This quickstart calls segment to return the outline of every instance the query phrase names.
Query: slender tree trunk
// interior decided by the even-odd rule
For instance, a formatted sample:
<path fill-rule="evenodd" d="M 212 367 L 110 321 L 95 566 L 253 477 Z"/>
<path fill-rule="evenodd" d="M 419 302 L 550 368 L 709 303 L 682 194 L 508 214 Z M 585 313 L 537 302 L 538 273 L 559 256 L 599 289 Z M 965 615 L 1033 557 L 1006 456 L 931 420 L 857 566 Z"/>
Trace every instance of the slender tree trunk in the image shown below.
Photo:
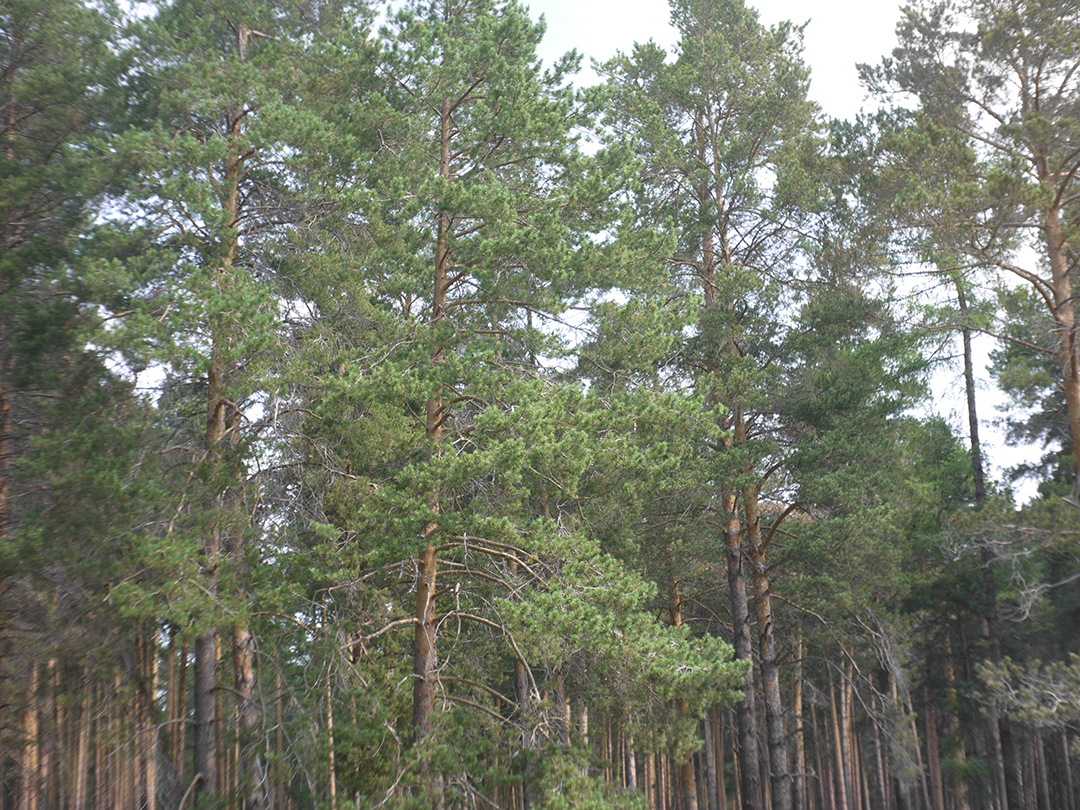
<path fill-rule="evenodd" d="M 85 810 L 89 798 L 90 744 L 94 710 L 93 697 L 93 689 L 89 682 L 88 674 L 84 673 L 85 682 L 81 689 L 82 693 L 79 703 L 79 721 L 76 733 L 76 747 L 74 767 L 74 784 L 73 797 L 75 810 Z"/>
<path fill-rule="evenodd" d="M 779 675 L 779 664 L 776 648 L 771 596 L 770 573 L 766 559 L 768 541 L 762 536 L 759 503 L 760 487 L 757 485 L 743 489 L 743 503 L 754 590 L 765 706 L 771 801 L 772 810 L 791 810 L 791 786 Z"/>
<path fill-rule="evenodd" d="M 45 669 L 39 726 L 41 737 L 41 762 L 40 766 L 41 798 L 44 808 L 56 807 L 58 802 L 57 777 L 57 756 L 59 752 L 59 740 L 57 736 L 59 728 L 55 723 L 57 706 L 58 681 L 57 660 L 53 658 L 48 660 Z"/>
<path fill-rule="evenodd" d="M 1032 741 L 1036 766 L 1037 792 L 1040 810 L 1052 810 L 1056 807 L 1052 800 L 1046 752 L 1044 730 L 1035 728 L 1032 732 Z"/>
<path fill-rule="evenodd" d="M 731 745 L 733 764 L 734 783 L 735 793 L 735 806 L 739 808 L 743 808 L 742 795 L 742 786 L 743 782 L 742 773 L 742 758 L 739 752 L 739 744 L 737 727 L 734 716 L 729 712 L 729 726 L 731 730 Z"/>
<path fill-rule="evenodd" d="M 217 736 L 217 715 L 216 676 L 218 636 L 216 630 L 209 630 L 195 640 L 194 699 L 193 769 L 198 783 L 195 790 L 195 800 L 197 806 L 201 795 L 217 793 L 218 787 L 218 767 L 216 746 Z"/>
<path fill-rule="evenodd" d="M 744 684 L 744 698 L 737 707 L 742 804 L 743 810 L 765 810 L 764 795 L 762 788 L 753 673 L 754 669 L 750 631 L 747 580 L 744 568 L 744 554 L 740 521 L 736 511 L 737 495 L 733 489 L 722 493 L 726 519 L 724 538 L 728 583 L 731 601 L 733 644 L 736 659 L 748 663 Z M 734 415 L 735 443 L 745 443 L 745 425 L 737 408 Z"/>
<path fill-rule="evenodd" d="M 283 719 L 285 698 L 282 678 L 280 668 L 275 675 L 275 721 L 276 725 L 275 736 L 277 759 L 272 765 L 274 776 L 271 783 L 275 786 L 275 793 L 274 810 L 285 810 L 286 782 L 285 769 L 282 764 L 285 753 Z"/>
<path fill-rule="evenodd" d="M 15 370 L 15 355 L 10 343 L 9 325 L 0 312 L 0 542 L 5 542 L 12 526 L 10 479 L 14 448 L 12 408 L 13 391 L 9 385 Z"/>
<path fill-rule="evenodd" d="M 814 742 L 814 753 L 816 765 L 817 779 L 821 810 L 834 810 L 835 804 L 832 791 L 832 780 L 829 768 L 830 759 L 828 755 L 828 735 L 819 732 L 823 727 L 814 708 L 813 715 L 815 729 Z"/>
<path fill-rule="evenodd" d="M 329 803 L 331 808 L 336 807 L 337 801 L 337 777 L 335 759 L 335 745 L 332 678 L 332 660 L 327 666 L 324 695 L 325 703 L 325 716 L 327 739 L 327 766 Z"/>
<path fill-rule="evenodd" d="M 976 504 L 981 507 L 986 501 L 984 466 L 979 435 L 979 426 L 971 344 L 971 330 L 965 326 L 962 330 L 965 388 L 969 424 L 970 446 L 970 456 L 973 470 Z M 1001 661 L 1000 633 L 993 568 L 994 556 L 985 546 L 982 550 L 984 606 L 991 660 L 998 665 Z M 999 712 L 996 701 L 992 696 L 987 719 L 990 730 L 990 740 L 996 789 L 1001 810 L 1010 810 L 1009 789 L 1007 785 Z M 962 320 L 966 325 L 968 308 L 962 281 L 956 280 L 958 304 Z"/>
<path fill-rule="evenodd" d="M 646 755 L 644 759 L 645 775 L 645 791 L 647 807 L 651 810 L 655 810 L 657 806 L 657 783 L 656 778 L 655 755 Z"/>
<path fill-rule="evenodd" d="M 148 632 L 141 632 L 139 638 L 141 649 L 141 680 L 136 696 L 138 704 L 136 736 L 142 798 L 144 810 L 156 810 L 158 787 L 157 781 L 158 765 L 158 728 L 154 720 L 153 703 L 157 690 L 157 682 L 159 671 L 159 662 L 157 644 L 153 628 Z"/>
<path fill-rule="evenodd" d="M 413 719 L 414 743 L 421 748 L 419 755 L 419 762 L 422 785 L 433 790 L 433 776 L 428 752 L 424 750 L 433 732 L 435 684 L 435 612 L 434 607 L 437 578 L 437 561 L 436 548 L 429 542 L 419 559 L 415 613 L 416 625 L 414 644 Z"/>
<path fill-rule="evenodd" d="M 880 729 L 878 723 L 874 721 L 874 738 L 875 762 L 879 792 L 879 804 L 883 810 L 891 810 L 891 804 L 889 798 L 889 784 L 888 775 L 886 771 Z M 879 705 L 876 695 L 872 701 L 872 709 L 875 714 L 879 714 Z"/>
<path fill-rule="evenodd" d="M 859 779 L 856 748 L 853 730 L 853 701 L 852 668 L 849 662 L 846 667 L 846 676 L 841 682 L 841 702 L 840 706 L 844 753 L 845 773 L 848 800 L 854 810 L 859 810 L 861 802 L 861 787 Z"/>
<path fill-rule="evenodd" d="M 421 533 L 428 543 L 417 560 L 416 609 L 415 614 L 413 727 L 415 743 L 423 747 L 433 733 L 436 647 L 435 642 L 435 600 L 437 576 L 437 551 L 432 541 L 438 530 L 438 523 L 434 519 Z M 445 319 L 450 272 L 450 214 L 446 210 L 437 213 L 430 322 L 430 329 L 437 329 Z M 442 439 L 445 415 L 441 386 L 436 386 L 426 403 L 425 434 L 431 452 L 436 455 Z M 452 112 L 449 98 L 443 98 L 439 114 L 439 171 L 442 178 L 448 181 L 451 175 Z M 433 774 L 428 752 L 421 751 L 420 765 L 421 783 L 429 793 L 434 808 L 440 810 L 442 806 L 442 793 Z M 431 359 L 433 367 L 439 367 L 444 361 L 445 347 L 436 344 Z M 430 511 L 437 516 L 440 509 L 439 494 L 434 490 L 430 495 Z"/>
<path fill-rule="evenodd" d="M 1063 768 L 1062 779 L 1065 786 L 1065 792 L 1067 800 L 1067 810 L 1077 810 L 1077 805 L 1071 765 L 1071 756 L 1067 729 L 1062 729 L 1058 734 L 1061 744 L 1061 748 Z"/>
<path fill-rule="evenodd" d="M 1073 298 L 1067 253 L 1069 249 L 1066 231 L 1061 220 L 1061 211 L 1054 206 L 1047 213 L 1043 230 L 1052 277 L 1053 307 L 1051 313 L 1056 323 L 1057 351 L 1061 370 L 1062 388 L 1065 397 L 1073 460 L 1074 491 L 1080 481 L 1080 361 L 1077 342 L 1076 303 Z"/>
<path fill-rule="evenodd" d="M 692 752 L 686 756 L 678 765 L 678 791 L 681 797 L 681 810 L 698 810 L 697 793 L 697 782 Z M 682 624 L 682 603 L 678 577 L 672 572 L 669 578 L 669 613 L 672 626 L 679 628 Z M 679 699 L 676 702 L 676 709 L 681 719 L 688 717 L 690 712 L 689 705 L 685 700 Z"/>
<path fill-rule="evenodd" d="M 837 702 L 830 672 L 829 687 L 830 705 L 836 766 L 835 781 L 837 789 L 839 807 L 843 810 L 849 810 L 848 797 L 849 793 L 845 771 L 845 744 L 839 715 L 837 711 Z"/>
<path fill-rule="evenodd" d="M 176 628 L 171 628 L 169 636 L 169 641 L 165 656 L 165 722 L 163 728 L 163 741 L 164 753 L 170 766 L 174 772 L 171 778 L 178 783 L 183 781 L 182 775 L 176 768 L 176 759 L 174 754 L 176 741 L 176 737 L 181 734 L 183 729 L 181 717 L 177 710 L 178 698 L 177 690 L 178 662 L 179 657 L 177 652 L 178 634 Z"/>
<path fill-rule="evenodd" d="M 795 733 L 794 739 L 795 747 L 794 803 L 797 810 L 807 810 L 806 769 L 805 732 L 804 727 L 802 686 L 803 652 L 802 627 L 800 623 L 797 629 L 797 635 L 794 652 L 795 666 L 792 678 L 792 705 L 794 717 Z"/>
<path fill-rule="evenodd" d="M 944 810 L 944 798 L 942 777 L 940 767 L 935 712 L 930 703 L 929 689 L 927 687 L 924 696 L 926 702 L 925 713 L 926 744 L 932 806 L 932 810 Z"/>
<path fill-rule="evenodd" d="M 237 721 L 237 736 L 240 747 L 238 767 L 240 776 L 244 810 L 267 810 L 269 802 L 265 765 L 256 743 L 256 735 L 259 718 L 259 711 L 255 696 L 256 683 L 255 654 L 255 640 L 247 623 L 237 623 L 232 627 L 232 638 L 234 681 Z"/>
<path fill-rule="evenodd" d="M 40 709 L 38 701 L 39 681 L 39 666 L 36 661 L 30 661 L 29 670 L 28 689 L 22 719 L 23 744 L 20 762 L 19 792 L 17 800 L 17 810 L 38 810 L 41 784 L 41 748 Z"/>
<path fill-rule="evenodd" d="M 970 457 L 973 470 L 976 504 L 981 506 L 986 499 L 984 468 L 979 435 L 979 424 L 977 414 L 971 339 L 971 331 L 967 324 L 968 307 L 962 279 L 956 278 L 958 306 L 961 316 L 961 320 L 964 325 L 961 330 L 963 348 L 965 388 L 968 414 L 970 442 Z"/>
<path fill-rule="evenodd" d="M 708 810 L 718 810 L 717 764 L 715 747 L 713 710 L 709 709 L 706 713 L 703 720 L 703 737 L 704 741 L 703 756 L 703 761 L 705 768 L 707 800 L 705 804 Z"/>

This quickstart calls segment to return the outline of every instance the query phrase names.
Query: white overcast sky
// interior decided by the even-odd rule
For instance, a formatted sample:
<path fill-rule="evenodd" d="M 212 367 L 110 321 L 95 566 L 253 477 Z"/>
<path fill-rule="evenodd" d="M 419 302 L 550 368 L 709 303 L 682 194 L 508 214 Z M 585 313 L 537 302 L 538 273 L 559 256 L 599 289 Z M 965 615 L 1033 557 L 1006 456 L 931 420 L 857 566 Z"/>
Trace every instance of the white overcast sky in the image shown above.
<path fill-rule="evenodd" d="M 800 24 L 809 21 L 805 34 L 805 59 L 811 70 L 811 95 L 829 116 L 852 119 L 864 105 L 864 94 L 858 82 L 856 63 L 875 64 L 891 53 L 895 43 L 894 29 L 900 15 L 900 3 L 868 0 L 760 0 L 749 4 L 757 8 L 761 22 L 769 26 L 785 20 Z M 544 14 L 548 31 L 541 46 L 541 55 L 547 60 L 573 49 L 584 55 L 585 75 L 590 58 L 606 60 L 617 51 L 629 52 L 635 42 L 645 42 L 651 39 L 670 50 L 678 37 L 669 23 L 670 12 L 667 0 L 523 0 L 534 18 Z"/>

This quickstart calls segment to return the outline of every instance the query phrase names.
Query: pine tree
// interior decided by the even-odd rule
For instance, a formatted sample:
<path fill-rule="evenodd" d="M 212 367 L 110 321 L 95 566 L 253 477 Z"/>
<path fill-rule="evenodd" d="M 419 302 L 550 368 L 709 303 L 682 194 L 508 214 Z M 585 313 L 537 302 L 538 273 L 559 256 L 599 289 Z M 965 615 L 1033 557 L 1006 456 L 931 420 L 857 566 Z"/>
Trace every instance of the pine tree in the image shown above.
<path fill-rule="evenodd" d="M 799 56 L 799 30 L 786 24 L 771 30 L 760 25 L 755 13 L 739 3 L 677 3 L 672 5 L 672 19 L 682 35 L 675 63 L 667 65 L 662 51 L 650 43 L 606 65 L 611 126 L 618 137 L 630 137 L 644 164 L 637 212 L 647 221 L 674 226 L 678 242 L 669 263 L 674 288 L 701 301 L 693 336 L 682 352 L 682 367 L 714 401 L 725 405 L 727 438 L 712 450 L 716 462 L 712 474 L 722 520 L 736 652 L 740 660 L 751 661 L 749 586 L 753 588 L 764 673 L 773 803 L 790 807 L 790 795 L 766 552 L 773 533 L 762 529 L 761 505 L 782 455 L 766 401 L 783 339 L 785 313 L 796 280 L 801 231 L 813 216 L 817 195 L 807 170 L 817 162 L 820 144 L 814 133 L 815 108 L 806 98 L 808 76 Z M 757 765 L 757 735 L 752 681 L 748 680 L 739 716 L 744 805 L 765 806 Z"/>
<path fill-rule="evenodd" d="M 899 45 L 892 57 L 877 68 L 863 70 L 869 88 L 883 94 L 898 91 L 912 94 L 920 102 L 918 111 L 896 114 L 901 134 L 890 146 L 891 165 L 903 171 L 892 193 L 915 242 L 926 247 L 918 258 L 959 255 L 971 266 L 992 268 L 1029 285 L 1054 321 L 1059 384 L 1065 397 L 1074 477 L 1080 445 L 1080 387 L 1074 342 L 1076 315 L 1070 280 L 1077 256 L 1068 247 L 1077 224 L 1075 206 L 1078 123 L 1077 57 L 1073 43 L 1080 20 L 1074 7 L 1060 8 L 1056 3 L 915 3 L 907 7 L 898 29 Z M 1026 247 L 1034 249 L 1040 264 L 1036 267 L 1018 251 Z"/>

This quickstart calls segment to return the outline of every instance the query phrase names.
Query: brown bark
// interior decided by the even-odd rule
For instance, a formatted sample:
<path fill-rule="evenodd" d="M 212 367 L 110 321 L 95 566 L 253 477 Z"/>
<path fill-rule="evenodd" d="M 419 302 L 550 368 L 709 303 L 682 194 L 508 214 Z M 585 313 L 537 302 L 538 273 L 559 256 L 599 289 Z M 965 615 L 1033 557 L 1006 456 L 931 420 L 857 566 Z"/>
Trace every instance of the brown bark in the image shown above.
<path fill-rule="evenodd" d="M 962 280 L 957 278 L 956 283 L 958 306 L 963 326 L 961 330 L 963 350 L 965 388 L 968 415 L 970 444 L 970 456 L 973 472 L 976 504 L 980 506 L 985 503 L 986 497 L 984 469 L 979 433 L 979 426 L 977 414 L 971 339 L 971 329 L 967 327 L 967 302 Z"/>
<path fill-rule="evenodd" d="M 193 723 L 193 769 L 198 783 L 195 789 L 195 801 L 197 805 L 201 795 L 217 793 L 218 787 L 217 728 L 216 670 L 218 638 L 216 630 L 209 630 L 197 638 L 195 644 Z"/>
<path fill-rule="evenodd" d="M 1080 482 L 1080 360 L 1077 356 L 1077 342 L 1076 303 L 1073 298 L 1067 253 L 1068 249 L 1067 237 L 1061 219 L 1061 211 L 1055 206 L 1046 212 L 1044 233 L 1052 279 L 1053 306 L 1051 313 L 1056 323 L 1055 333 L 1058 343 L 1057 349 L 1062 379 L 1062 390 L 1065 396 L 1073 462 L 1074 490 Z M 1052 187 L 1049 174 L 1040 171 L 1042 181 Z"/>
<path fill-rule="evenodd" d="M 1077 810 L 1076 797 L 1072 774 L 1071 758 L 1068 731 L 1063 728 L 1056 734 L 1061 743 L 1062 769 L 1061 781 L 1064 783 L 1067 805 L 1066 810 Z"/>
<path fill-rule="evenodd" d="M 421 536 L 429 541 L 417 559 L 416 606 L 415 613 L 413 723 L 414 743 L 423 746 L 433 732 L 436 651 L 435 640 L 435 600 L 437 576 L 437 551 L 431 540 L 439 528 L 434 519 L 423 531 Z M 448 292 L 451 249 L 450 242 L 450 213 L 444 210 L 437 213 L 431 308 L 429 324 L 432 329 L 438 328 L 445 318 Z M 445 415 L 441 387 L 436 387 L 427 401 L 425 412 L 425 436 L 433 454 L 442 440 Z M 440 107 L 439 154 L 439 170 L 441 178 L 448 180 L 451 174 L 450 150 L 452 135 L 452 112 L 449 98 L 444 98 Z M 441 807 L 442 801 L 427 753 L 421 751 L 419 765 L 422 786 L 428 790 L 435 808 Z M 433 350 L 431 361 L 436 368 L 444 361 L 444 347 L 438 344 Z M 429 505 L 432 513 L 438 515 L 440 508 L 438 492 L 431 492 Z"/>
<path fill-rule="evenodd" d="M 875 721 L 874 730 L 875 761 L 879 791 L 879 803 L 883 810 L 891 810 L 891 805 L 889 791 L 889 781 L 886 769 L 879 724 Z M 872 705 L 875 714 L 879 712 L 878 700 L 874 696 Z"/>
<path fill-rule="evenodd" d="M 240 749 L 238 765 L 238 775 L 242 781 L 241 786 L 244 810 L 265 810 L 270 806 L 265 765 L 255 740 L 259 716 L 258 706 L 255 696 L 256 681 L 255 656 L 255 641 L 248 625 L 237 623 L 232 628 L 232 643 L 234 678 L 234 698 L 236 702 L 237 728 L 237 738 Z"/>
<path fill-rule="evenodd" d="M 925 723 L 927 760 L 930 784 L 930 792 L 932 803 L 932 810 L 944 810 L 944 802 L 943 785 L 939 759 L 939 750 L 936 726 L 936 713 L 930 704 L 929 690 L 927 688 L 924 697 L 927 703 L 925 710 Z"/>
<path fill-rule="evenodd" d="M 697 791 L 697 781 L 692 752 L 686 755 L 678 765 L 678 789 L 681 799 L 680 806 L 685 810 L 698 810 Z M 669 578 L 669 613 L 672 626 L 677 627 L 682 626 L 682 602 L 680 592 L 680 582 L 673 572 Z M 681 718 L 687 718 L 690 712 L 689 705 L 685 700 L 678 699 L 676 703 L 676 710 Z"/>
<path fill-rule="evenodd" d="M 335 751 L 333 695 L 331 680 L 332 674 L 332 664 L 328 664 L 327 668 L 325 686 L 325 716 L 327 739 L 327 761 L 329 805 L 334 808 L 337 803 L 337 799 Z"/>
<path fill-rule="evenodd" d="M 829 687 L 831 723 L 833 731 L 833 739 L 836 764 L 835 773 L 835 781 L 838 797 L 839 808 L 848 808 L 848 796 L 847 781 L 845 775 L 845 758 L 844 754 L 845 748 L 839 715 L 837 711 L 837 702 L 830 672 Z"/>
<path fill-rule="evenodd" d="M 747 579 L 744 568 L 744 554 L 740 521 L 736 511 L 737 495 L 733 489 L 722 494 L 724 508 L 727 513 L 724 534 L 726 567 L 731 604 L 733 643 L 736 659 L 748 663 L 744 684 L 743 700 L 737 706 L 741 776 L 742 807 L 746 810 L 765 810 L 759 761 L 752 650 L 750 631 Z M 735 442 L 745 441 L 745 426 L 739 412 L 735 413 Z"/>
<path fill-rule="evenodd" d="M 12 524 L 10 487 L 11 464 L 14 453 L 12 406 L 13 392 L 8 384 L 15 369 L 15 359 L 13 351 L 9 346 L 8 324 L 0 314 L 0 543 L 6 539 Z"/>
<path fill-rule="evenodd" d="M 657 789 L 656 768 L 655 763 L 656 757 L 653 755 L 648 755 L 644 757 L 645 779 L 645 790 L 646 802 L 649 810 L 654 810 L 657 806 Z"/>
<path fill-rule="evenodd" d="M 905 696 L 907 710 L 911 718 L 911 728 L 913 739 L 917 742 L 913 750 L 919 774 L 919 785 L 921 792 L 923 805 L 928 808 L 932 807 L 932 800 L 927 777 L 927 769 L 924 764 L 917 721 L 911 698 L 910 693 Z"/>
<path fill-rule="evenodd" d="M 153 702 L 157 689 L 157 681 L 159 664 L 157 645 L 152 631 L 139 633 L 138 641 L 140 656 L 140 681 L 135 698 L 137 705 L 135 733 L 140 786 L 139 787 L 140 801 L 145 810 L 157 810 L 157 729 L 153 713 Z"/>
<path fill-rule="evenodd" d="M 861 803 L 861 789 L 857 759 L 857 752 L 853 730 L 853 702 L 852 669 L 850 662 L 846 665 L 846 676 L 841 682 L 841 721 L 842 727 L 846 785 L 848 793 L 848 798 L 853 808 L 859 808 Z"/>
<path fill-rule="evenodd" d="M 93 711 L 92 687 L 87 682 L 82 688 L 78 706 L 78 724 L 76 732 L 76 749 L 74 753 L 73 795 L 73 807 L 77 810 L 83 810 L 87 805 L 89 794 L 90 746 Z"/>
<path fill-rule="evenodd" d="M 723 717 L 714 709 L 714 726 L 717 744 L 716 770 L 718 774 L 719 800 L 719 810 L 727 810 L 726 771 L 725 765 L 726 761 L 725 750 L 724 724 Z"/>
<path fill-rule="evenodd" d="M 794 652 L 795 666 L 792 676 L 792 708 L 794 719 L 795 767 L 794 782 L 794 804 L 797 810 L 807 810 L 806 771 L 806 760 L 802 686 L 803 653 L 802 628 L 800 624 L 798 628 Z"/>
<path fill-rule="evenodd" d="M 765 707 L 772 810 L 791 810 L 791 780 L 789 772 L 788 755 L 780 688 L 779 665 L 773 626 L 774 618 L 771 603 L 770 571 L 766 560 L 768 539 L 762 535 L 759 501 L 760 485 L 743 488 L 743 504 L 754 591 Z"/>
<path fill-rule="evenodd" d="M 719 810 L 718 804 L 719 800 L 717 782 L 717 763 L 715 745 L 713 710 L 709 709 L 706 713 L 703 722 L 703 736 L 704 740 L 703 761 L 706 779 L 706 800 L 705 804 L 708 810 Z"/>
<path fill-rule="evenodd" d="M 18 794 L 16 801 L 17 810 L 38 810 L 39 802 L 41 783 L 41 742 L 39 705 L 38 701 L 39 681 L 39 665 L 35 662 L 31 662 L 29 669 L 28 690 L 21 723 L 24 741 L 20 761 L 20 772 Z"/>

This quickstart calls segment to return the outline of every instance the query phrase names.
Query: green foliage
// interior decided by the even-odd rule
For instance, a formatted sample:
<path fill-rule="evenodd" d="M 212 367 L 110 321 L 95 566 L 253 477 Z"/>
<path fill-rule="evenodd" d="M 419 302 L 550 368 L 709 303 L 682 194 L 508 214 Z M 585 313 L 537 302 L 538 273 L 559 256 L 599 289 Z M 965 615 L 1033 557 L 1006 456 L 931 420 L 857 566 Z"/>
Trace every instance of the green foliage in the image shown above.
<path fill-rule="evenodd" d="M 515 0 L 411 1 L 384 13 L 345 2 L 168 2 L 123 29 L 114 8 L 15 0 L 2 8 L 3 109 L 18 111 L 0 155 L 4 250 L 0 257 L 0 383 L 16 498 L 0 530 L 8 673 L 47 650 L 98 678 L 123 678 L 141 647 L 249 626 L 257 640 L 263 728 L 225 729 L 222 744 L 272 753 L 276 777 L 298 805 L 328 805 L 331 752 L 338 800 L 369 808 L 429 806 L 436 784 L 447 807 L 499 803 L 511 789 L 538 808 L 639 807 L 642 799 L 599 778 L 605 763 L 574 715 L 583 710 L 632 736 L 637 752 L 686 757 L 700 745 L 698 719 L 741 698 L 749 663 L 732 661 L 723 536 L 735 519 L 740 543 L 755 542 L 775 612 L 759 633 L 775 635 L 774 673 L 799 632 L 808 683 L 821 685 L 842 653 L 881 694 L 872 717 L 885 733 L 893 774 L 906 786 L 918 781 L 909 697 L 921 653 L 946 631 L 978 638 L 989 588 L 1017 625 L 1003 646 L 1035 663 L 982 668 L 981 676 L 1016 721 L 1043 728 L 1075 722 L 1077 662 L 1059 663 L 1077 645 L 1075 506 L 1064 495 L 1069 462 L 1048 286 L 1001 292 L 1009 340 L 993 357 L 996 379 L 1012 400 L 1011 437 L 1045 442 L 1044 498 L 1019 512 L 1004 498 L 972 510 L 966 453 L 944 421 L 914 416 L 925 395 L 925 346 L 902 326 L 893 289 L 867 281 L 885 263 L 932 260 L 958 291 L 976 293 L 966 267 L 1005 261 L 1055 197 L 1021 154 L 1032 143 L 1055 160 L 1075 149 L 1077 105 L 1067 73 L 1076 21 L 1037 1 L 1011 11 L 976 1 L 969 21 L 936 4 L 907 10 L 895 59 L 864 73 L 873 88 L 917 91 L 922 107 L 825 128 L 807 93 L 799 26 L 767 26 L 740 0 L 676 0 L 671 13 L 682 38 L 673 59 L 651 42 L 603 64 L 604 87 L 574 90 L 575 53 L 545 71 L 535 53 L 544 29 Z M 419 556 L 435 548 L 436 707 L 428 736 L 412 728 Z M 1062 88 L 1058 110 L 1014 109 L 986 131 L 971 104 L 1008 101 L 1002 64 L 1039 57 Z M 993 328 L 989 298 L 966 309 L 967 327 Z M 963 687 L 947 708 L 974 722 L 975 701 Z M 951 303 L 922 313 L 935 327 L 956 323 Z M 1066 242 L 1077 227 L 1071 203 L 1059 210 Z M 960 778 L 980 765 L 954 758 L 944 768 Z M 605 144 L 594 156 L 579 141 L 588 130 Z M 226 697 L 227 654 L 215 674 Z"/>
<path fill-rule="evenodd" d="M 982 664 L 978 673 L 992 694 L 1002 699 L 1007 714 L 1021 722 L 1039 728 L 1059 728 L 1080 720 L 1080 655 L 1070 654 L 1068 661 L 1046 662 L 1031 660 L 1021 663 L 1006 659 L 1000 665 Z"/>

